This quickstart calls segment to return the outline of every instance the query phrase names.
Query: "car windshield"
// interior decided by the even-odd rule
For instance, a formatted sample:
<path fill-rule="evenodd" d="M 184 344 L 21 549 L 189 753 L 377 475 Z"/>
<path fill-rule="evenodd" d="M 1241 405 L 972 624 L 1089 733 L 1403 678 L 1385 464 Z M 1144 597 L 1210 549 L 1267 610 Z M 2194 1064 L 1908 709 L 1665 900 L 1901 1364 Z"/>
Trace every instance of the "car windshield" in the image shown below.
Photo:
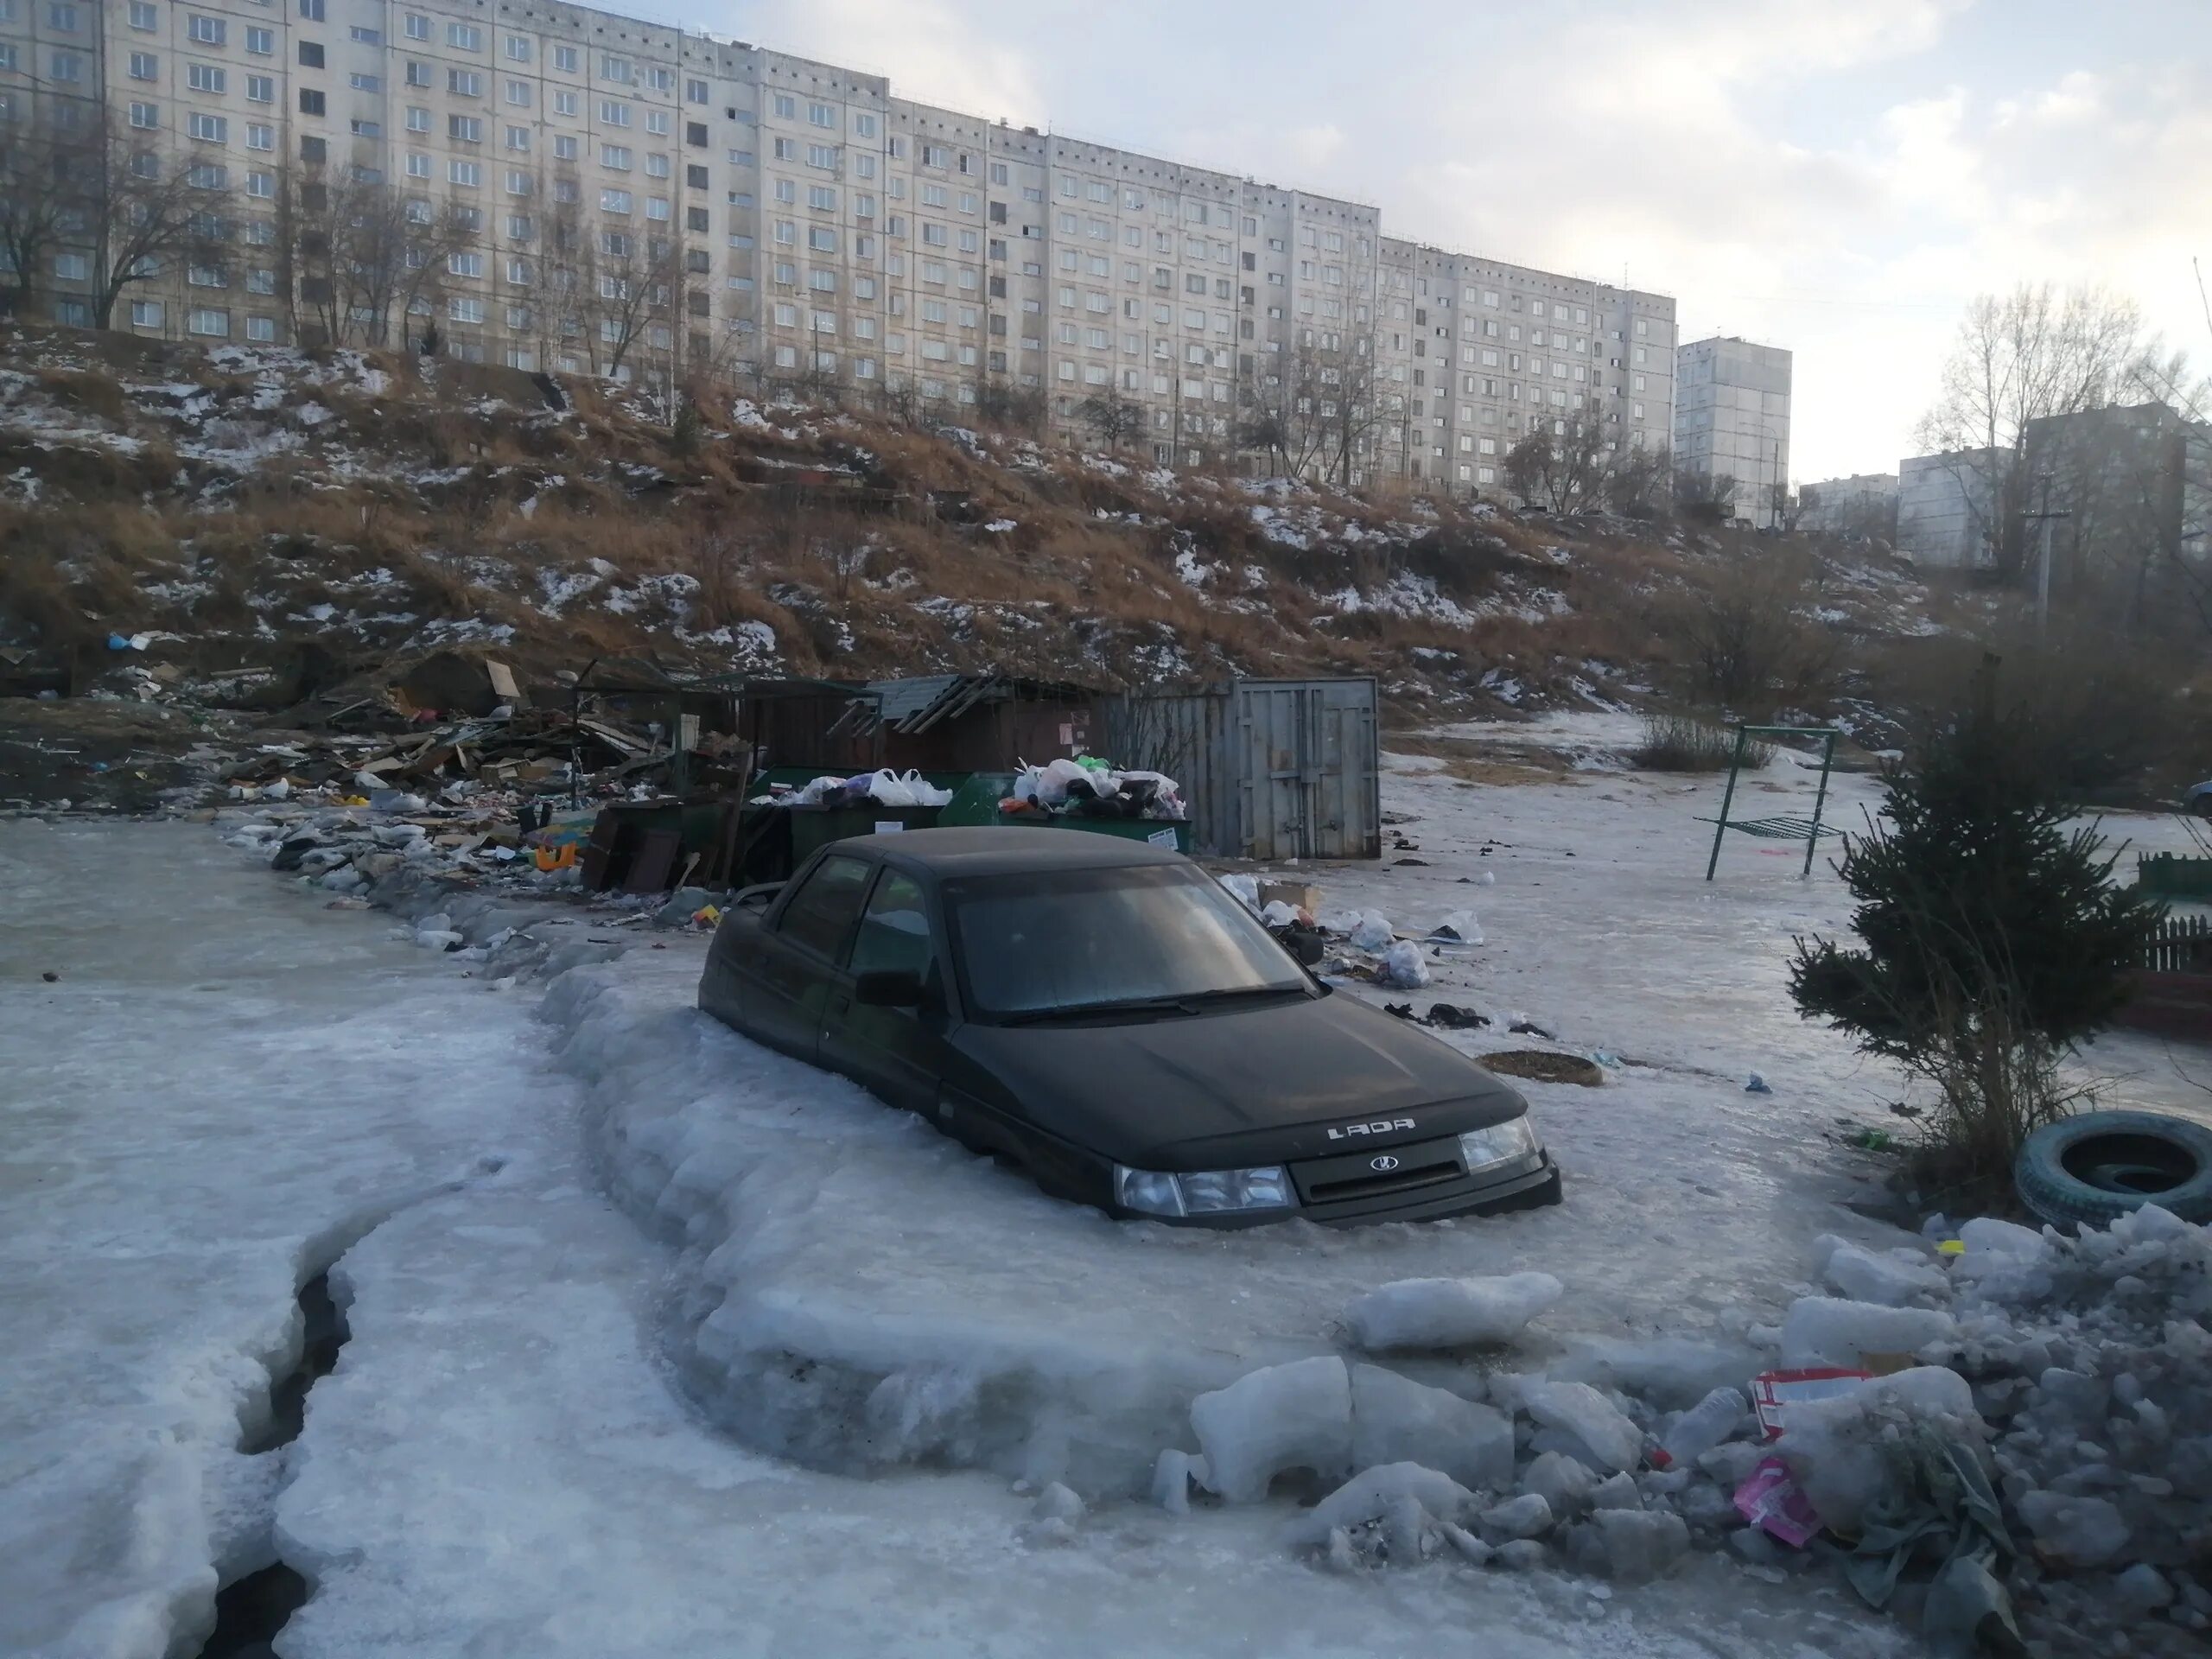
<path fill-rule="evenodd" d="M 1191 868 L 1173 865 L 1036 873 L 949 881 L 944 890 L 967 994 L 975 1012 L 986 1016 L 1019 1016 L 1066 1010 L 1309 990 L 1306 977 L 1248 911 L 1211 879 Z"/>

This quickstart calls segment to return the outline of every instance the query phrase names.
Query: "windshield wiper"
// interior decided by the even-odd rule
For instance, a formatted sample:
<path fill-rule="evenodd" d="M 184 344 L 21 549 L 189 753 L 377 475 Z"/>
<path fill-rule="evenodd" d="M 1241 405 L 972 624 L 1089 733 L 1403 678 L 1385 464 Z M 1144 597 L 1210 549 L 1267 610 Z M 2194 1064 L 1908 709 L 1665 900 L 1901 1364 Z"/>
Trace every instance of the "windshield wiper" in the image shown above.
<path fill-rule="evenodd" d="M 1024 1009 L 1001 1016 L 1000 1023 L 1009 1026 L 1039 1022 L 1051 1020 L 1122 1013 L 1160 1013 L 1196 1014 L 1199 997 L 1208 994 L 1104 1001 Z"/>
<path fill-rule="evenodd" d="M 1010 1025 L 1037 1023 L 1063 1017 L 1075 1018 L 1112 1014 L 1197 1014 L 1203 1004 L 1262 995 L 1279 996 L 1301 994 L 1304 988 L 1297 986 L 1253 986 L 1212 989 L 1168 995 L 1096 1001 L 1020 1010 L 1001 1017 L 1001 1024 Z"/>

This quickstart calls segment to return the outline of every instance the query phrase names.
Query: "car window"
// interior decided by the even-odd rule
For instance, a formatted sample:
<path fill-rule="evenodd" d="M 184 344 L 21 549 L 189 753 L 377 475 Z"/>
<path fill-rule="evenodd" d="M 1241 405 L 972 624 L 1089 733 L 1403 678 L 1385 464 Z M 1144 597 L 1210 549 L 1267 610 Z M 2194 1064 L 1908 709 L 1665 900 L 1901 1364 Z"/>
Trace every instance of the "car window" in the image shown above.
<path fill-rule="evenodd" d="M 969 999 L 981 1013 L 995 1014 L 1153 997 L 1304 988 L 1306 980 L 1249 912 L 1211 878 L 1184 867 L 1146 866 L 967 879 L 948 882 L 944 888 Z"/>
<path fill-rule="evenodd" d="M 865 911 L 853 945 L 850 967 L 855 974 L 892 970 L 926 978 L 934 956 L 922 887 L 912 878 L 895 871 L 887 871 L 879 881 Z"/>
<path fill-rule="evenodd" d="M 844 856 L 826 857 L 796 891 L 783 912 L 779 925 L 781 935 L 802 947 L 835 959 L 842 948 L 860 909 L 872 867 L 867 861 Z"/>

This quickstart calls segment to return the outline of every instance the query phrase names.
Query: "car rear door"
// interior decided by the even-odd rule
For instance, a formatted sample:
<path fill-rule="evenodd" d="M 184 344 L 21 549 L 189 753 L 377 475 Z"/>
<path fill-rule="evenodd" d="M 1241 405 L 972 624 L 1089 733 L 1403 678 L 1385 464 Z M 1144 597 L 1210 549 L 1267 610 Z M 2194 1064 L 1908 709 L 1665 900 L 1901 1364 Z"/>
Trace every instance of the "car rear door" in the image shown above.
<path fill-rule="evenodd" d="M 821 1036 L 820 1061 L 846 1073 L 889 1103 L 927 1114 L 934 1108 L 944 1055 L 944 1034 L 948 1023 L 941 936 L 925 886 L 912 875 L 887 865 L 877 879 L 853 935 L 846 962 L 830 989 Z M 860 975 L 871 972 L 912 973 L 927 987 L 923 1007 L 909 1007 L 866 1006 L 855 1001 L 853 990 Z"/>
<path fill-rule="evenodd" d="M 804 1059 L 816 1060 L 824 1011 L 875 867 L 871 860 L 831 853 L 802 877 L 761 931 L 741 996 L 747 1029 L 761 1040 Z"/>

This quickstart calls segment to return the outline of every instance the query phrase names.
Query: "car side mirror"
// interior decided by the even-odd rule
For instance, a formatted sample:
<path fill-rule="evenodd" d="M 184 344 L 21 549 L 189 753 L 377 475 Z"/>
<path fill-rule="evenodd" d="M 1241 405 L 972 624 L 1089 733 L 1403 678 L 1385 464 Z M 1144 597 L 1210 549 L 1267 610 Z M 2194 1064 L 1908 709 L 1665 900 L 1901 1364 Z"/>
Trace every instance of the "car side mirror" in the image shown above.
<path fill-rule="evenodd" d="M 863 1006 L 890 1007 L 918 1007 L 925 1001 L 924 980 L 915 973 L 896 970 L 866 971 L 855 976 L 854 995 L 855 1002 Z"/>

